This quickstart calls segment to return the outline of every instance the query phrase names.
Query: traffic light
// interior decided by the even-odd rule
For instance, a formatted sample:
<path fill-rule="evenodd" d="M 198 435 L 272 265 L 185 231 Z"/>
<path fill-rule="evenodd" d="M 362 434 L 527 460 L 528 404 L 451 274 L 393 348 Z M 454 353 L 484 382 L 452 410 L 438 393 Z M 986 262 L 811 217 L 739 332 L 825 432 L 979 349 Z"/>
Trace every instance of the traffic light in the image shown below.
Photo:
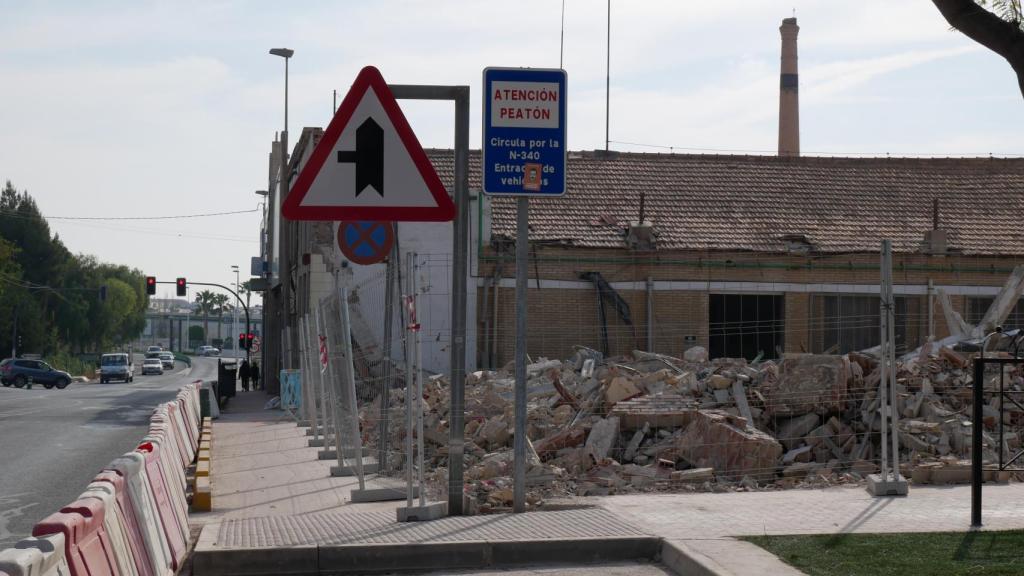
<path fill-rule="evenodd" d="M 187 283 L 186 278 L 182 277 L 178 277 L 176 281 L 177 296 L 187 296 Z"/>
<path fill-rule="evenodd" d="M 146 276 L 146 293 L 149 295 L 156 295 L 156 277 L 150 276 Z"/>
<path fill-rule="evenodd" d="M 253 345 L 254 338 L 254 334 L 252 333 L 248 333 L 247 336 L 246 346 L 245 349 L 250 351 Z"/>
<path fill-rule="evenodd" d="M 246 343 L 246 334 L 244 333 L 240 333 L 238 339 L 238 349 L 240 350 L 245 349 Z"/>

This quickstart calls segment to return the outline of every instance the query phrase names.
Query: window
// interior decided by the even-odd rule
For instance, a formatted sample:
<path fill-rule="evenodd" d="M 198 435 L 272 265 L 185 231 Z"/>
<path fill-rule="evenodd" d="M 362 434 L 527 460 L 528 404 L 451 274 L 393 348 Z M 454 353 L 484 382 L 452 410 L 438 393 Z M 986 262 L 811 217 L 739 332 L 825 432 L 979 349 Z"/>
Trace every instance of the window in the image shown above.
<path fill-rule="evenodd" d="M 822 335 L 820 353 L 842 354 L 871 348 L 880 344 L 880 297 L 873 295 L 825 295 L 818 297 L 822 299 L 822 314 L 817 325 L 821 327 Z M 894 334 L 897 354 L 905 351 L 908 338 L 908 297 L 896 296 L 895 301 L 895 317 Z"/>
<path fill-rule="evenodd" d="M 979 324 L 991 305 L 994 301 L 994 297 L 969 297 L 967 300 L 967 313 L 966 321 L 973 325 Z M 1019 299 L 1002 325 L 1007 329 L 1020 328 L 1024 328 L 1024 301 Z"/>
<path fill-rule="evenodd" d="M 709 294 L 709 314 L 710 358 L 727 357 L 753 359 L 759 355 L 766 359 L 778 357 L 783 348 L 784 316 L 783 307 L 784 299 L 782 295 Z"/>

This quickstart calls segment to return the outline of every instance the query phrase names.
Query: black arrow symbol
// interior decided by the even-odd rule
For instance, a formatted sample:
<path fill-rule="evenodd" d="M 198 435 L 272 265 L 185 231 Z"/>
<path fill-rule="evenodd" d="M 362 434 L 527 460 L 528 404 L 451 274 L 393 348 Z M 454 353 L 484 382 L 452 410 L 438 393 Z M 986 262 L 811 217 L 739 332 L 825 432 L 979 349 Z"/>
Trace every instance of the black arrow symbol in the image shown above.
<path fill-rule="evenodd" d="M 337 161 L 341 163 L 354 163 L 356 168 L 356 198 L 369 185 L 383 197 L 384 193 L 383 183 L 384 157 L 383 130 L 372 118 L 368 118 L 356 129 L 356 151 L 337 151 Z"/>

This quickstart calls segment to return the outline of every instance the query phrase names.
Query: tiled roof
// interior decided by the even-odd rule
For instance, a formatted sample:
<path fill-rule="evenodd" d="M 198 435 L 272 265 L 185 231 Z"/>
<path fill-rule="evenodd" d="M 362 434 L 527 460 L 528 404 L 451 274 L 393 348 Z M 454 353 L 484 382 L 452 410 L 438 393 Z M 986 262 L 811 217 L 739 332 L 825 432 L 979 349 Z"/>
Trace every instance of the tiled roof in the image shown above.
<path fill-rule="evenodd" d="M 940 228 L 947 231 L 950 251 L 971 255 L 1024 256 L 1024 159 L 937 159 L 797 157 L 614 153 L 609 159 L 592 152 L 569 153 L 567 195 L 530 202 L 530 240 L 593 248 L 625 248 L 624 233 L 629 221 L 638 219 L 640 194 L 645 192 L 645 219 L 654 222 L 658 250 L 713 250 L 787 252 L 787 237 L 805 236 L 817 253 L 877 252 L 881 238 L 890 238 L 897 252 L 919 252 L 925 231 L 932 228 L 933 199 L 940 199 Z M 498 239 L 515 237 L 515 199 L 493 198 L 492 236 Z M 427 150 L 449 191 L 453 180 L 453 153 L 449 150 Z M 470 188 L 480 188 L 479 152 L 471 153 Z"/>

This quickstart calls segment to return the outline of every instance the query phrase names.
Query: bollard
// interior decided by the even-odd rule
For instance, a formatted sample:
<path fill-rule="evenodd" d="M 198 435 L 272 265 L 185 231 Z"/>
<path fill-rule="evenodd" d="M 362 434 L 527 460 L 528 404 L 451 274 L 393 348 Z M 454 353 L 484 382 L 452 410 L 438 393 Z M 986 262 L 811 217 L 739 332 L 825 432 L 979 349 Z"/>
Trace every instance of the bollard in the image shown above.
<path fill-rule="evenodd" d="M 32 389 L 33 385 L 33 379 L 31 375 L 29 375 L 27 379 L 26 388 L 30 390 Z"/>

